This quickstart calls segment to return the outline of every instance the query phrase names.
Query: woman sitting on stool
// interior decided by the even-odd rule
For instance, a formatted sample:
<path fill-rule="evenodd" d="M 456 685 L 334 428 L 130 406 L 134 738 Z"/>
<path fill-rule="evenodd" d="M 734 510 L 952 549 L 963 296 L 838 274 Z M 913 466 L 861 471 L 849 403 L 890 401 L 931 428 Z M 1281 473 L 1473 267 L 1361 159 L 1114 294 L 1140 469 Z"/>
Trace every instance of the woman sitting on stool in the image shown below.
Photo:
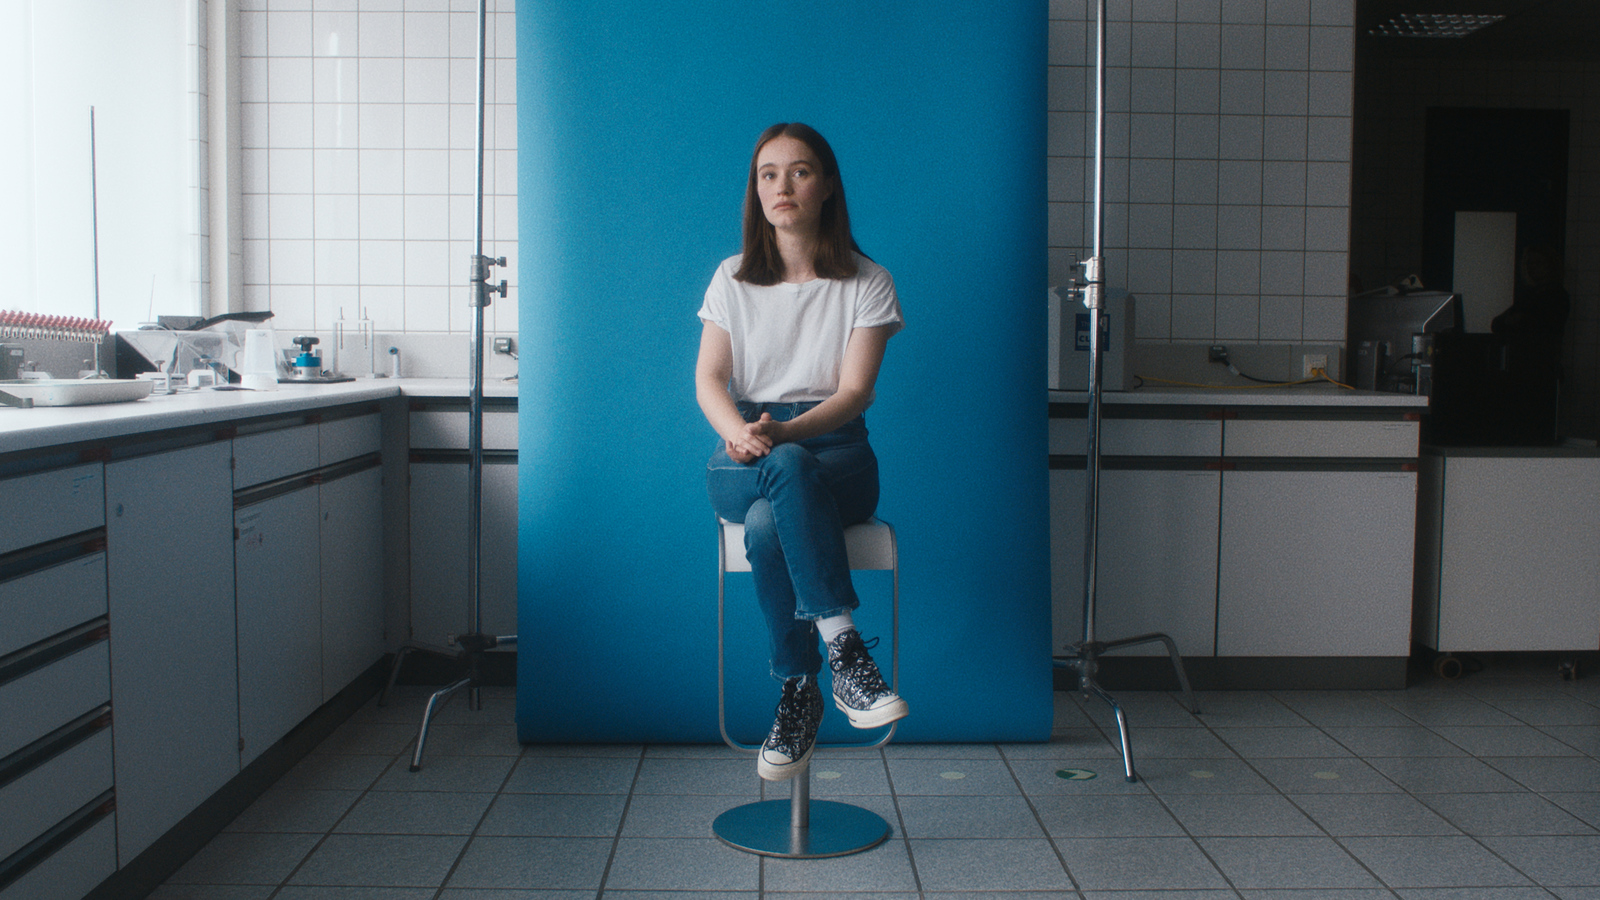
<path fill-rule="evenodd" d="M 708 491 L 717 515 L 745 525 L 745 542 L 758 600 L 771 635 L 771 671 L 784 684 L 773 727 L 758 756 L 758 773 L 768 781 L 783 781 L 805 770 L 822 716 L 819 633 L 833 671 L 835 704 L 857 729 L 882 727 L 907 715 L 907 704 L 885 684 L 851 618 L 859 603 L 850 576 L 843 529 L 873 516 L 879 496 L 877 464 L 862 414 L 870 403 L 888 339 L 904 325 L 891 274 L 860 253 L 851 236 L 844 189 L 833 151 L 818 132 L 801 123 L 779 123 L 761 133 L 750 166 L 743 212 L 743 252 L 720 263 L 698 313 L 704 325 L 695 375 L 698 403 L 722 441 L 708 463 Z"/>

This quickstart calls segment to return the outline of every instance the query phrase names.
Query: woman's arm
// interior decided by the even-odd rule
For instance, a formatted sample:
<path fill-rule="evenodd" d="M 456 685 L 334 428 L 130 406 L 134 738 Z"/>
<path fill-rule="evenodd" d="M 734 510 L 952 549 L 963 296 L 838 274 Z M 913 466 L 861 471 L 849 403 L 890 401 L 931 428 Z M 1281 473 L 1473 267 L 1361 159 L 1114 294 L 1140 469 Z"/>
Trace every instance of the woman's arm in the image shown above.
<path fill-rule="evenodd" d="M 856 327 L 851 333 L 841 365 L 839 385 L 835 394 L 812 409 L 787 422 L 776 422 L 766 418 L 753 424 L 758 434 L 765 436 L 774 444 L 801 440 L 830 432 L 860 415 L 870 404 L 888 340 L 899 328 L 896 324 L 868 327 Z"/>
<path fill-rule="evenodd" d="M 755 425 L 745 422 L 728 391 L 728 385 L 732 372 L 732 344 L 728 332 L 709 321 L 704 321 L 695 377 L 697 400 L 707 420 L 723 440 L 729 456 L 738 462 L 747 463 L 769 452 L 773 443 L 770 438 L 756 433 Z"/>

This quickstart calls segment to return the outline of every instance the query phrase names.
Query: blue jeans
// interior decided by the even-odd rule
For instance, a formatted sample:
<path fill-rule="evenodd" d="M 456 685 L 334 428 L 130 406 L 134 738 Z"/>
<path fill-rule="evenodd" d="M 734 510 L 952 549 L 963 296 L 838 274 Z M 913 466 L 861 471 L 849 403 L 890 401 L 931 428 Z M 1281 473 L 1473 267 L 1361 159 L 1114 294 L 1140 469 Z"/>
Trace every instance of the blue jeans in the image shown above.
<path fill-rule="evenodd" d="M 859 417 L 831 432 L 798 442 L 779 444 L 769 454 L 747 465 L 733 461 L 720 443 L 708 462 L 707 479 L 711 504 L 719 517 L 745 525 L 745 544 L 757 598 L 770 632 L 772 674 L 779 679 L 820 672 L 822 662 L 814 620 L 853 611 L 859 604 L 851 579 L 842 529 L 869 519 L 876 509 L 879 492 L 877 460 L 868 442 L 864 417 Z M 814 403 L 758 404 L 739 402 L 739 410 L 747 421 L 755 421 L 764 411 L 779 421 L 788 421 L 818 404 Z"/>

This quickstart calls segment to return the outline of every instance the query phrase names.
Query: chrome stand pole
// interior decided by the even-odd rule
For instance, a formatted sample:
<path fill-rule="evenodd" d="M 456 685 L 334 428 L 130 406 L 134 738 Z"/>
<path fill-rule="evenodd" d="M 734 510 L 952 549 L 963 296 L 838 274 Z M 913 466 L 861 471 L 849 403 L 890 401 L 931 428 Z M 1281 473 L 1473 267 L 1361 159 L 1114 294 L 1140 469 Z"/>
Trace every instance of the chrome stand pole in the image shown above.
<path fill-rule="evenodd" d="M 1053 658 L 1055 667 L 1073 669 L 1078 673 L 1080 692 L 1109 704 L 1115 716 L 1126 781 L 1137 781 L 1124 710 L 1098 682 L 1098 658 L 1109 649 L 1163 641 L 1166 645 L 1191 712 L 1199 714 L 1179 653 L 1171 638 L 1163 634 L 1149 634 L 1105 643 L 1096 639 L 1097 574 L 1100 476 L 1101 469 L 1102 319 L 1104 304 L 1103 232 L 1104 218 L 1104 160 L 1106 21 L 1106 0 L 1097 0 L 1096 101 L 1092 256 L 1082 263 L 1084 277 L 1078 288 L 1089 314 L 1089 345 L 1087 399 L 1087 446 L 1086 451 L 1083 640 L 1072 645 L 1073 655 Z"/>
<path fill-rule="evenodd" d="M 399 649 L 379 706 L 393 685 L 406 654 L 419 651 L 451 656 L 465 664 L 466 675 L 431 695 L 424 712 L 410 769 L 419 772 L 430 724 L 435 712 L 456 693 L 466 689 L 470 711 L 480 711 L 483 654 L 499 645 L 516 645 L 517 635 L 498 636 L 483 634 L 481 606 L 483 425 L 484 311 L 494 294 L 506 297 L 507 283 L 491 284 L 493 266 L 506 266 L 505 257 L 490 258 L 483 255 L 485 64 L 487 20 L 487 0 L 478 0 L 476 113 L 475 238 L 471 269 L 473 323 L 470 338 L 468 544 L 466 604 L 472 631 L 454 638 L 455 650 L 409 641 Z"/>

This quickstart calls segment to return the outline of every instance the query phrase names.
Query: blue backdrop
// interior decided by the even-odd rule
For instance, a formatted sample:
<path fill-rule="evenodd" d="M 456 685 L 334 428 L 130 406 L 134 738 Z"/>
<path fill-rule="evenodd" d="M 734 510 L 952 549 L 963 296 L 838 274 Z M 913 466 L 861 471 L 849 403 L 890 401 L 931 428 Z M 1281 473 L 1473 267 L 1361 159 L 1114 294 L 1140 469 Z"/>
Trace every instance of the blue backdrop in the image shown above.
<path fill-rule="evenodd" d="M 799 0 L 630 3 L 547 0 L 518 8 L 520 473 L 518 725 L 522 741 L 716 741 L 714 519 L 705 495 L 704 464 L 717 440 L 695 404 L 692 375 L 701 323 L 694 316 L 716 264 L 739 250 L 739 215 L 749 157 L 758 132 L 775 121 L 806 121 L 827 136 L 839 157 L 857 240 L 896 280 L 908 327 L 891 341 L 868 422 L 883 467 L 880 517 L 898 526 L 902 573 L 901 691 L 913 710 L 897 741 L 1046 740 L 1051 724 L 1045 345 L 1045 2 Z M 730 578 L 730 720 L 741 738 L 760 740 L 777 696 L 746 575 Z M 888 580 L 861 572 L 861 630 L 886 637 L 876 657 L 888 669 Z M 823 737 L 854 737 L 833 713 Z"/>

